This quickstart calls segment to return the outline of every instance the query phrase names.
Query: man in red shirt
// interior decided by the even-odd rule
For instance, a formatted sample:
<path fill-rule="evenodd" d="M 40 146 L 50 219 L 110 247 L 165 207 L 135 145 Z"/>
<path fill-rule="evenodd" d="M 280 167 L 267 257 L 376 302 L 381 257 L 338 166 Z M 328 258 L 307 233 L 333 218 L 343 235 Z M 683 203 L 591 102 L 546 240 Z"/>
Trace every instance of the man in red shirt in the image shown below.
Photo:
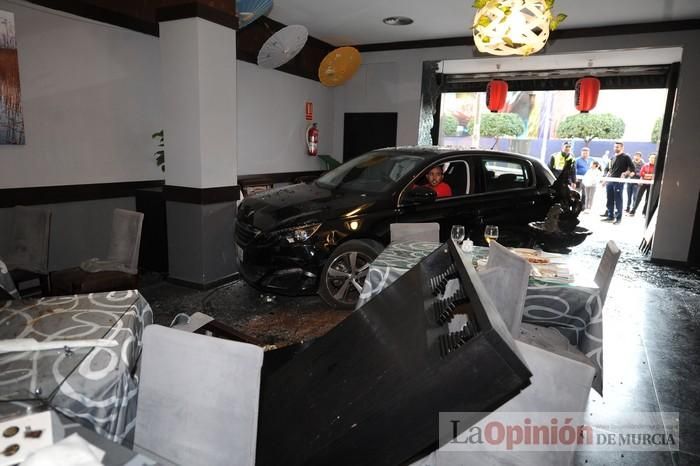
<path fill-rule="evenodd" d="M 438 198 L 453 196 L 452 195 L 451 187 L 443 181 L 444 175 L 442 166 L 436 165 L 430 169 L 430 171 L 426 174 L 426 178 L 428 182 L 430 187 L 436 192 Z"/>

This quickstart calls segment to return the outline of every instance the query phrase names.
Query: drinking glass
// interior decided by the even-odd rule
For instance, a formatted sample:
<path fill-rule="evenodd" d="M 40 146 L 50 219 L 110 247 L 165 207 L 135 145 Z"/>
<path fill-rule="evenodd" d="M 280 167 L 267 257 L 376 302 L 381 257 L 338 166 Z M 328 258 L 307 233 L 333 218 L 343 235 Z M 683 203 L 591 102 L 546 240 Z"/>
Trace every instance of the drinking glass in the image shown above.
<path fill-rule="evenodd" d="M 461 244 L 465 237 L 465 227 L 461 225 L 453 225 L 451 229 L 451 238 L 459 244 Z"/>
<path fill-rule="evenodd" d="M 492 240 L 497 240 L 499 235 L 499 231 L 498 226 L 491 225 L 487 225 L 485 228 L 484 233 L 484 237 L 486 241 L 489 245 Z"/>

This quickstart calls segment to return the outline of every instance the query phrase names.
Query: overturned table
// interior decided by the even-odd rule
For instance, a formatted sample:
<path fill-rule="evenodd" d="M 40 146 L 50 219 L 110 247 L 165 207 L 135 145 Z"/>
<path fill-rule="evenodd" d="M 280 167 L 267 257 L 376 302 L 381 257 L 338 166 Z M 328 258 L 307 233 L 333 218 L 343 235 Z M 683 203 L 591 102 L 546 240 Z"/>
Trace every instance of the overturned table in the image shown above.
<path fill-rule="evenodd" d="M 592 281 L 581 280 L 576 273 L 576 279 L 570 283 L 559 283 L 531 278 L 528 287 L 523 316 L 523 322 L 542 326 L 555 328 L 569 340 L 570 344 L 578 348 L 596 366 L 596 376 L 593 382 L 593 388 L 602 394 L 603 379 L 602 330 L 602 305 L 599 287 Z M 358 309 L 439 247 L 440 243 L 416 241 L 392 242 L 370 265 L 356 309 Z M 475 246 L 472 256 L 474 263 L 488 256 L 488 248 Z M 566 263 L 576 272 L 570 256 L 548 253 L 547 256 L 558 262 Z"/>

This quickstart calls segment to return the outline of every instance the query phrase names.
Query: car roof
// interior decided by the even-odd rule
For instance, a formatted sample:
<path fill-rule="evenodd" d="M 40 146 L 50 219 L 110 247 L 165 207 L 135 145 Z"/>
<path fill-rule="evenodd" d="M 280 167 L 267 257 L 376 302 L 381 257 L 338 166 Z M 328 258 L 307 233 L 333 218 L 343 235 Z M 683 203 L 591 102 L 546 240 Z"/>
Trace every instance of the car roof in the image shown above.
<path fill-rule="evenodd" d="M 524 159 L 540 164 L 542 163 L 539 159 L 529 155 L 502 151 L 496 151 L 488 149 L 470 149 L 442 146 L 401 146 L 397 147 L 389 147 L 373 150 L 383 152 L 389 155 L 416 155 L 424 157 L 428 160 L 438 159 L 444 156 L 459 155 L 493 155 Z"/>

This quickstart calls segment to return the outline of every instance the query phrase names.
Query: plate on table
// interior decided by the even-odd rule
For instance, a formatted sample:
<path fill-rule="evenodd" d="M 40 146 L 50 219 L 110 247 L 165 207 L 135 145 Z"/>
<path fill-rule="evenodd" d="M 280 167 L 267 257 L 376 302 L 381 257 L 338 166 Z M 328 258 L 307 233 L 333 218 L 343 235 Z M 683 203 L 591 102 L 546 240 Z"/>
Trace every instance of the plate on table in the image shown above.
<path fill-rule="evenodd" d="M 542 255 L 542 251 L 538 251 L 533 249 L 527 248 L 513 248 L 512 251 L 519 256 L 525 259 L 532 264 L 548 264 L 552 261 L 550 259 Z"/>

